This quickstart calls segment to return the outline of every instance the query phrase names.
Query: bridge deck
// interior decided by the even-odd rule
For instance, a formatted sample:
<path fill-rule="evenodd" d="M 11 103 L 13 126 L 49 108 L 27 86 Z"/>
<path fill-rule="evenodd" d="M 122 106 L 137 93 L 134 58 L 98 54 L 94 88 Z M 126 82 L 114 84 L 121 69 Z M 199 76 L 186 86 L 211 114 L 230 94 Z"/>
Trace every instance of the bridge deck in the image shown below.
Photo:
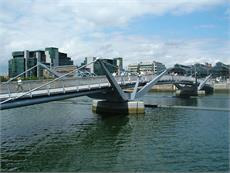
<path fill-rule="evenodd" d="M 9 98 L 18 98 L 20 97 L 23 98 L 33 97 L 42 96 L 49 96 L 49 95 L 65 93 L 70 92 L 79 92 L 83 90 L 88 90 L 100 88 L 105 87 L 107 87 L 111 84 L 107 83 L 102 83 L 104 84 L 97 84 L 87 85 L 71 87 L 58 88 L 52 89 L 46 89 L 33 91 L 28 93 L 28 92 L 11 93 L 9 97 L 9 94 L 1 94 L 0 96 L 0 100 L 5 100 Z"/>
<path fill-rule="evenodd" d="M 93 77 L 95 78 L 83 79 L 69 79 L 64 81 L 64 85 L 63 86 L 63 81 L 55 81 L 48 85 L 45 84 L 44 87 L 36 89 L 39 85 L 39 81 L 24 81 L 23 84 L 23 88 L 26 89 L 22 92 L 18 92 L 16 91 L 17 83 L 13 82 L 8 86 L 7 83 L 2 83 L 1 86 L 0 100 L 1 104 L 3 104 L 7 101 L 14 101 L 15 99 L 28 98 L 28 99 L 43 96 L 49 96 L 68 93 L 86 91 L 98 89 L 103 88 L 110 87 L 110 83 L 107 81 L 105 77 Z M 179 81 L 182 82 L 182 81 L 186 82 L 193 82 L 194 78 L 182 76 L 178 76 L 164 75 L 158 84 L 171 83 Z M 116 77 L 116 79 L 119 85 L 124 86 L 132 84 L 135 84 L 137 77 L 138 76 L 129 76 L 131 77 L 126 77 L 122 79 L 121 77 Z M 152 80 L 155 76 L 156 75 L 146 75 L 148 76 L 143 76 L 141 82 L 140 80 L 140 84 L 148 82 Z M 43 82 L 45 81 L 41 81 L 40 85 L 45 83 Z M 29 89 L 32 87 L 34 89 Z M 10 92 L 7 91 L 10 89 Z"/>
<path fill-rule="evenodd" d="M 19 98 L 28 98 L 44 96 L 49 96 L 53 95 L 69 93 L 74 92 L 79 92 L 89 90 L 104 88 L 110 87 L 110 83 L 101 83 L 99 84 L 83 85 L 79 86 L 75 86 L 60 88 L 47 89 L 37 90 L 29 92 L 25 91 L 26 92 L 11 93 L 10 95 L 8 94 L 0 94 L 0 101 L 3 102 L 6 100 L 11 99 L 13 100 Z M 122 85 L 133 84 L 135 83 L 135 81 L 132 81 L 128 82 L 123 82 Z M 120 84 L 121 86 L 121 82 L 117 82 Z"/>

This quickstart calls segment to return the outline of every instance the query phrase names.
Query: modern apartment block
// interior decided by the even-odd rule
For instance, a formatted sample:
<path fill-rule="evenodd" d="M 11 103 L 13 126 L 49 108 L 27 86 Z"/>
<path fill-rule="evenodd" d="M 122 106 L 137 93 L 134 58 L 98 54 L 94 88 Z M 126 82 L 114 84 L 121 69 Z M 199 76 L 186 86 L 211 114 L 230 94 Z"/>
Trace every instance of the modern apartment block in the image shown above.
<path fill-rule="evenodd" d="M 66 53 L 59 52 L 57 48 L 53 47 L 49 47 L 44 49 L 46 50 L 37 50 L 31 51 L 27 50 L 23 51 L 18 51 L 12 52 L 12 59 L 9 60 L 9 67 L 8 65 L 9 73 L 9 77 L 14 77 L 23 72 L 29 69 L 37 64 L 37 62 L 40 62 L 52 68 L 58 66 L 73 65 L 73 61 L 68 57 Z M 39 66 L 31 70 L 24 74 L 24 77 L 43 77 L 44 71 L 45 70 L 41 67 Z"/>
<path fill-rule="evenodd" d="M 159 73 L 166 69 L 165 65 L 161 63 L 156 61 L 151 61 L 153 62 L 142 62 L 134 64 L 132 64 L 128 65 L 128 71 L 132 73 L 139 73 L 150 74 L 154 74 Z"/>

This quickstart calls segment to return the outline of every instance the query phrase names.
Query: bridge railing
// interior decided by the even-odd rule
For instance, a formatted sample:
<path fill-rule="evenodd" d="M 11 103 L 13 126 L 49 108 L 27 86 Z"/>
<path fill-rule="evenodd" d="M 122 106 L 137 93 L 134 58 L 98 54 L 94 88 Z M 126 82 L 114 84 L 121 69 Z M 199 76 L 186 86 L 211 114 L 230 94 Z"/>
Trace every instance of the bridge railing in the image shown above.
<path fill-rule="evenodd" d="M 68 78 L 60 80 L 55 80 L 51 79 L 47 80 L 33 80 L 23 81 L 23 92 L 27 92 L 35 88 L 37 88 L 37 90 L 43 90 L 59 88 L 73 87 L 77 86 L 88 85 L 104 83 L 108 83 L 107 77 L 103 76 L 95 76 L 93 77 L 76 77 Z M 194 78 L 191 77 L 177 76 L 166 75 L 161 78 L 160 82 L 166 83 L 182 81 L 194 81 Z M 1 85 L 1 88 L 0 93 L 2 94 L 6 94 L 10 89 L 10 93 L 17 93 L 17 81 L 11 81 L 10 85 Z M 137 76 L 116 76 L 115 78 L 118 83 L 121 84 L 133 83 L 137 80 Z M 146 76 L 142 76 L 140 82 L 147 82 L 153 79 L 157 75 L 144 75 Z"/>
<path fill-rule="evenodd" d="M 1 85 L 1 91 L 0 89 L 1 94 L 8 94 L 9 96 L 9 100 L 24 96 L 25 95 L 31 95 L 35 91 L 43 90 L 47 90 L 48 93 L 50 89 L 53 89 L 62 88 L 64 92 L 66 88 L 71 87 L 77 87 L 85 85 L 94 85 L 107 84 L 109 87 L 109 83 L 106 77 L 104 76 L 85 77 L 81 77 L 65 78 L 66 76 L 79 70 L 95 62 L 94 60 L 93 62 L 92 62 L 70 72 L 57 78 L 48 80 L 23 81 L 23 93 L 19 96 L 13 98 L 11 95 L 13 93 L 17 93 L 17 81 L 15 81 L 11 80 L 2 84 Z M 189 82 L 195 82 L 195 78 L 186 76 L 179 76 L 165 75 L 161 78 L 160 82 L 164 83 L 170 83 L 186 81 Z M 118 83 L 122 85 L 123 84 L 129 84 L 133 83 L 137 80 L 138 76 L 132 76 L 126 75 L 124 76 L 116 76 L 115 78 Z M 140 83 L 143 82 L 148 82 L 152 80 L 153 78 L 157 76 L 158 75 L 146 75 L 141 77 Z M 6 85 L 3 84 L 8 84 Z"/>
<path fill-rule="evenodd" d="M 65 89 L 67 87 L 73 87 L 77 86 L 90 85 L 104 83 L 108 83 L 108 81 L 106 77 L 104 76 L 95 76 L 93 77 L 80 77 L 68 78 L 61 80 L 50 82 L 53 80 L 52 79 L 40 80 L 31 80 L 23 81 L 22 88 L 23 86 L 23 92 L 26 92 L 38 87 L 42 85 L 45 85 L 45 86 L 39 88 L 36 90 L 44 90 L 49 89 L 62 88 L 64 84 Z M 1 94 L 5 94 L 9 92 L 8 91 L 9 89 L 11 93 L 17 93 L 17 81 L 13 81 L 9 84 L 11 85 L 1 85 L 1 89 L 0 92 Z M 115 77 L 118 83 L 124 84 L 133 81 L 135 81 L 137 77 L 136 76 L 132 76 L 128 77 L 127 76 L 121 77 L 122 76 L 118 76 L 116 77 Z M 47 85 L 44 84 L 51 82 Z M 130 77 L 130 81 L 129 79 Z"/>
<path fill-rule="evenodd" d="M 99 86 L 106 83 L 108 87 L 110 85 L 108 82 L 107 78 L 103 77 L 94 77 L 78 78 L 66 79 L 65 77 L 82 69 L 91 64 L 96 62 L 98 60 L 95 60 L 83 66 L 52 80 L 48 80 L 34 81 L 24 82 L 23 87 L 23 91 L 19 92 L 22 94 L 18 94 L 17 87 L 17 82 L 12 80 L 7 82 L 3 84 L 1 84 L 1 93 L 8 94 L 8 99 L 7 99 L 0 103 L 4 103 L 10 100 L 17 99 L 24 96 L 29 95 L 32 97 L 33 93 L 33 92 L 41 90 L 47 90 L 47 93 L 49 93 L 50 89 L 55 89 L 60 88 L 65 92 L 66 87 L 76 87 L 84 85 L 91 85 L 96 84 Z M 126 79 L 130 80 L 127 82 L 135 82 L 135 81 L 137 77 L 135 76 L 125 76 L 121 77 L 117 77 L 117 82 L 120 83 L 127 83 Z M 29 70 L 26 71 L 22 73 L 25 73 Z M 16 93 L 17 95 L 13 94 Z"/>
<path fill-rule="evenodd" d="M 89 85 L 103 83 L 108 83 L 107 77 L 103 76 L 95 76 L 93 77 L 80 77 L 68 78 L 60 80 L 55 81 L 51 79 L 47 80 L 33 80 L 23 81 L 23 92 L 29 91 L 34 88 L 36 88 L 44 84 L 45 86 L 44 86 L 37 89 L 38 90 L 43 90 L 48 88 L 51 89 L 66 87 L 80 86 L 85 85 Z M 196 80 L 192 77 L 180 76 L 176 76 L 166 75 L 162 77 L 160 81 L 163 82 L 167 83 L 186 81 L 194 82 Z M 1 89 L 0 93 L 3 94 L 8 93 L 8 89 L 12 93 L 18 92 L 17 89 L 17 81 L 11 81 L 10 85 L 1 85 Z M 115 77 L 118 83 L 122 84 L 134 82 L 137 80 L 137 76 L 117 76 Z M 146 75 L 141 77 L 141 81 L 139 82 L 147 82 L 153 79 L 156 75 Z M 46 85 L 45 85 L 45 84 L 49 82 L 54 81 Z M 202 80 L 198 80 L 198 82 L 203 80 L 201 79 Z"/>
<path fill-rule="evenodd" d="M 6 84 L 7 84 L 8 96 L 9 98 L 0 103 L 4 103 L 10 100 L 17 99 L 26 95 L 31 95 L 32 97 L 32 92 L 40 90 L 47 90 L 49 92 L 50 89 L 53 85 L 56 89 L 56 87 L 61 88 L 65 91 L 65 83 L 64 81 L 65 77 L 80 70 L 97 61 L 98 60 L 95 60 L 85 65 L 80 67 L 80 68 L 75 69 L 70 72 L 67 73 L 59 77 L 47 82 L 42 84 L 40 82 L 39 86 L 33 88 L 33 86 L 31 86 L 31 82 L 25 89 L 26 90 L 22 92 L 22 94 L 14 96 L 12 96 L 12 90 L 9 89 L 16 89 L 14 88 L 10 88 L 10 82 L 12 81 L 7 81 L 7 82 L 1 85 L 3 86 Z M 22 74 L 27 72 L 28 70 L 22 73 Z M 32 67 L 35 68 L 35 67 L 36 66 Z M 60 86 L 61 84 L 61 87 Z M 30 89 L 27 89 L 28 88 Z"/>

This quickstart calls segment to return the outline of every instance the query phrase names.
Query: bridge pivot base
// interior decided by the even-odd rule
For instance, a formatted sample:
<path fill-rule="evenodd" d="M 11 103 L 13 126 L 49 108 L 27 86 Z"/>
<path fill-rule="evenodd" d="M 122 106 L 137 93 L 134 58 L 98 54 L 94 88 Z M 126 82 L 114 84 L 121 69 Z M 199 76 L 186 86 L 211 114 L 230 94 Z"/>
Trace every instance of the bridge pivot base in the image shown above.
<path fill-rule="evenodd" d="M 203 96 L 207 93 L 203 90 L 197 91 L 194 91 L 190 92 L 192 91 L 188 92 L 190 91 L 177 90 L 176 92 L 176 96 L 180 97 L 184 97 L 197 96 Z"/>
<path fill-rule="evenodd" d="M 144 102 L 142 101 L 137 101 L 119 102 L 111 102 L 103 100 L 93 100 L 92 109 L 93 112 L 100 114 L 112 115 L 121 114 L 127 115 L 130 114 L 144 114 Z"/>

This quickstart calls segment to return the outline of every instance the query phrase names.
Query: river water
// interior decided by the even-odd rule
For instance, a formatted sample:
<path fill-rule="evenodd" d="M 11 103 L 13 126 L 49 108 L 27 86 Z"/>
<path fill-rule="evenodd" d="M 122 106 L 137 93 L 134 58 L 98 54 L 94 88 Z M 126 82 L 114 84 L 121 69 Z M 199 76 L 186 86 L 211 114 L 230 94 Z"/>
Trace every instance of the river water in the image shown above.
<path fill-rule="evenodd" d="M 49 172 L 54 171 L 62 171 L 66 172 L 71 171 L 97 171 L 101 172 L 106 171 L 133 172 L 140 171 L 149 172 L 160 171 L 169 172 L 173 171 L 180 172 L 186 172 L 229 171 L 229 107 L 230 99 L 228 93 L 217 93 L 209 96 L 186 99 L 181 99 L 173 97 L 171 93 L 150 93 L 143 98 L 146 103 L 165 105 L 190 106 L 197 107 L 197 109 L 181 108 L 176 107 L 160 108 L 146 108 L 146 115 L 114 116 L 102 116 L 92 113 L 91 108 L 92 100 L 86 97 L 77 98 L 43 104 L 1 111 L 1 171 L 45 171 Z M 204 107 L 212 108 L 212 110 L 203 109 Z"/>

